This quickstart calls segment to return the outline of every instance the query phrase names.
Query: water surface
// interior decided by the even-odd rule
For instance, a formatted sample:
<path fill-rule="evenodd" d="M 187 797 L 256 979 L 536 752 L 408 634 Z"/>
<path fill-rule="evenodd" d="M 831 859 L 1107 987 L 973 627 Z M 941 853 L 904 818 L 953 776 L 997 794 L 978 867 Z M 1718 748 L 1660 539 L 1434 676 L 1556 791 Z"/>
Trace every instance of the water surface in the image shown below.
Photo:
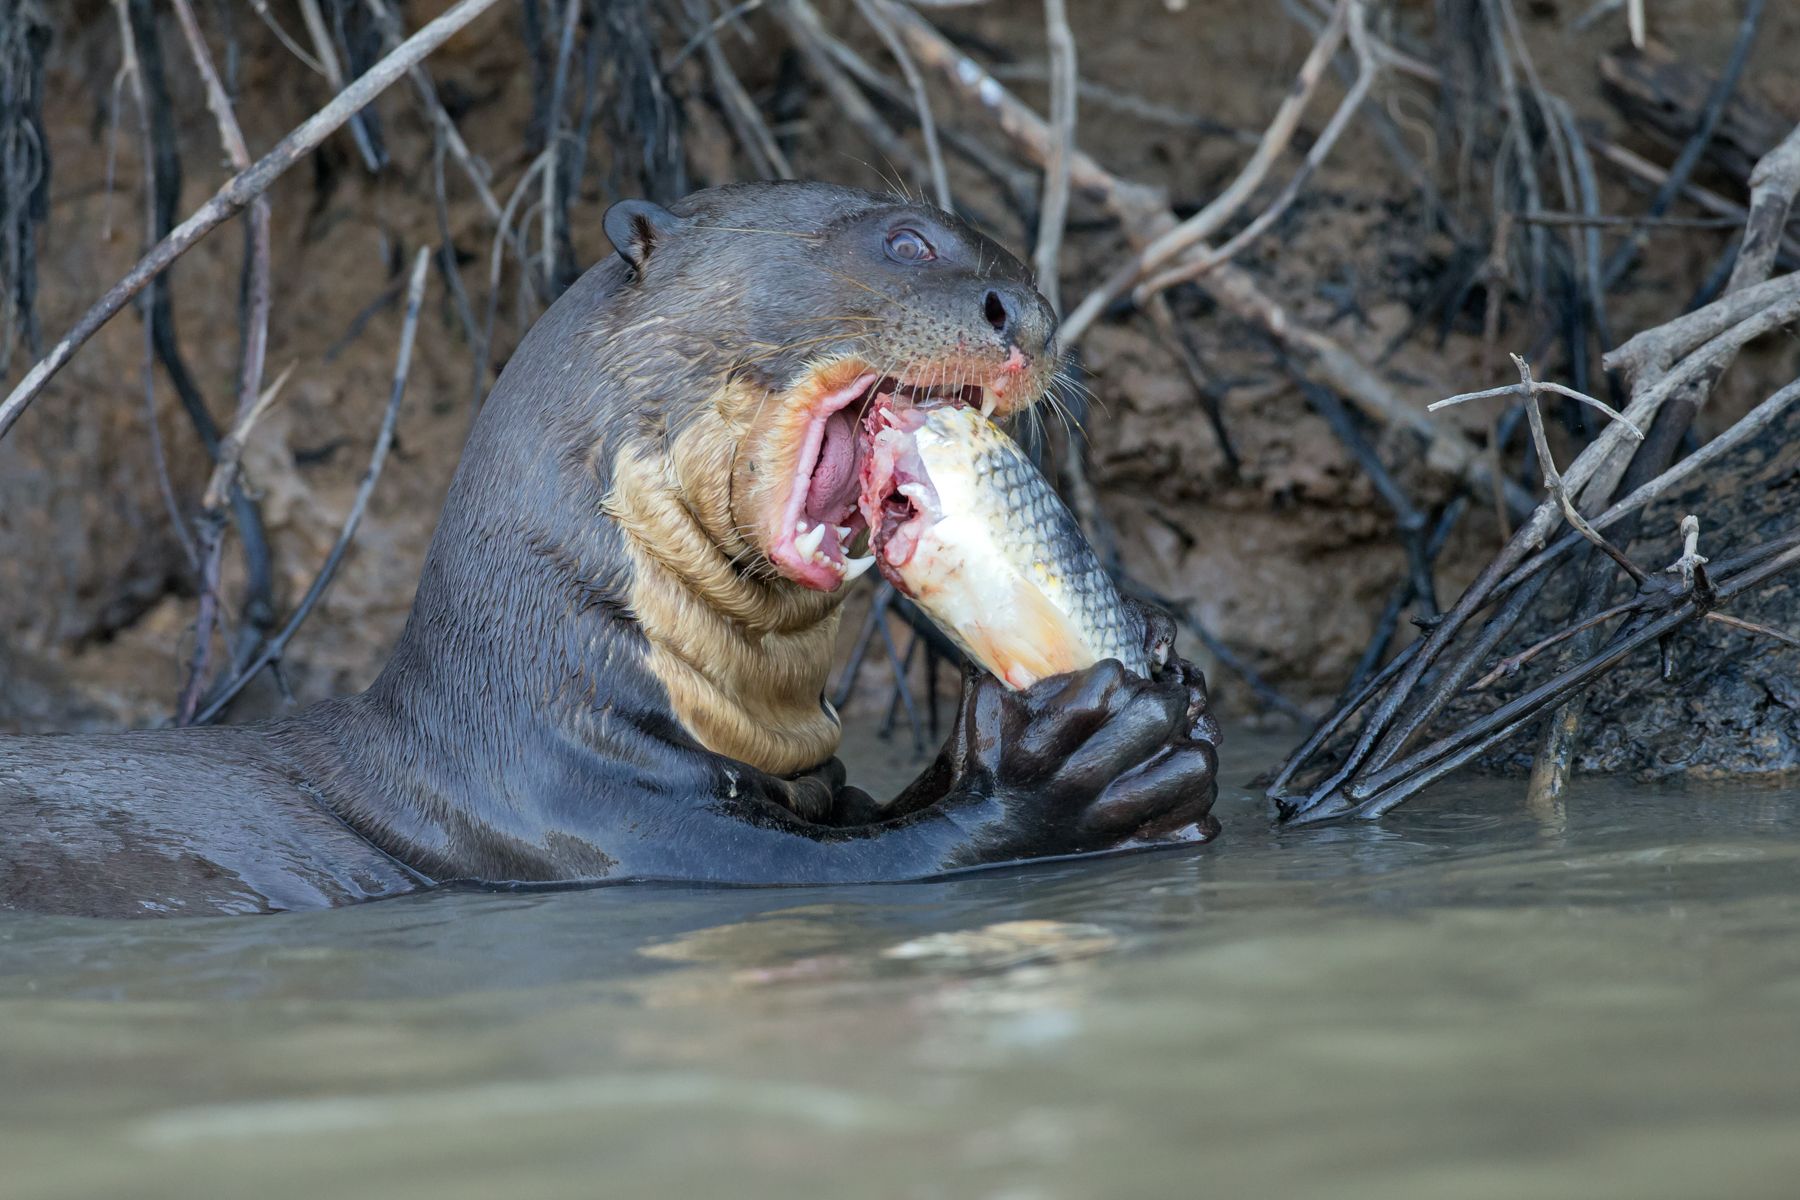
<path fill-rule="evenodd" d="M 1004 871 L 923 884 L 817 890 L 632 887 L 538 895 L 436 894 L 323 913 L 263 918 L 117 923 L 0 915 L 0 1196 L 494 1197 L 501 1196 L 1159 1197 L 1249 1193 L 1299 1197 L 1792 1196 L 1800 1151 L 1800 788 L 1704 789 L 1583 780 L 1558 812 L 1527 812 L 1516 780 L 1457 782 L 1377 824 L 1276 832 L 1247 792 L 1226 790 L 1226 836 L 1212 847 Z M 1240 735 L 1227 758 L 1234 779 L 1266 763 L 1278 747 Z"/>

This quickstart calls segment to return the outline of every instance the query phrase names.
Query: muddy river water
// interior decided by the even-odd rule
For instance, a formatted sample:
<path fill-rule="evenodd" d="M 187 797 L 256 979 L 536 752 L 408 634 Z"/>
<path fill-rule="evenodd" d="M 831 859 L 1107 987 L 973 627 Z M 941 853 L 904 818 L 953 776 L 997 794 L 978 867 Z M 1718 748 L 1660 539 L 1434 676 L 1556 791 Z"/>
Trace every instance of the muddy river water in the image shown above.
<path fill-rule="evenodd" d="M 512 1196 L 1151 1197 L 1248 1194 L 1295 1197 L 1794 1196 L 1800 1174 L 1800 787 L 1699 788 L 1582 780 L 1559 812 L 1527 812 L 1517 781 L 1456 782 L 1375 825 L 1274 832 L 1247 791 L 1226 789 L 1226 836 L 1212 847 L 998 872 L 906 886 L 810 890 L 629 887 L 536 895 L 436 894 L 321 914 L 115 924 L 0 914 L 0 1194 L 11 1200 L 71 1196 L 446 1197 Z M 1241 735 L 1229 747 L 1228 776 L 1242 780 L 1280 747 Z"/>

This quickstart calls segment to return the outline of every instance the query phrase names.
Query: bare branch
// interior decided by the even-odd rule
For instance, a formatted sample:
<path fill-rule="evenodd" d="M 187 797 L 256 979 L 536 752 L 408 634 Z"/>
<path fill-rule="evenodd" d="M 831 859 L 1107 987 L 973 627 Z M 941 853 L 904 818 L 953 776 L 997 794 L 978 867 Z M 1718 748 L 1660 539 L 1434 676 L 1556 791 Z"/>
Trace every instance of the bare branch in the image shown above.
<path fill-rule="evenodd" d="M 1634 441 L 1643 441 L 1644 433 L 1637 425 L 1611 406 L 1595 397 L 1555 382 L 1534 380 L 1529 387 L 1523 384 L 1513 384 L 1456 395 L 1434 402 L 1427 406 L 1427 412 L 1435 412 L 1448 407 L 1471 401 L 1505 396 L 1514 397 L 1530 396 L 1542 392 L 1548 392 L 1567 397 L 1602 412 L 1610 419 L 1623 424 Z"/>
<path fill-rule="evenodd" d="M 1053 136 L 1044 174 L 1043 200 L 1040 206 L 1038 236 L 1033 262 L 1039 288 L 1056 312 L 1062 312 L 1060 285 L 1060 254 L 1069 203 L 1070 156 L 1075 143 L 1079 80 L 1075 40 L 1068 23 L 1064 0 L 1044 0 L 1050 75 L 1049 117 Z"/>
<path fill-rule="evenodd" d="M 1199 212 L 1151 240 L 1136 257 L 1124 264 L 1082 300 L 1064 324 L 1064 338 L 1073 344 L 1113 300 L 1123 295 L 1139 279 L 1173 261 L 1177 255 L 1198 246 L 1229 222 L 1256 191 L 1292 140 L 1301 116 L 1319 87 L 1329 63 L 1345 39 L 1353 0 L 1339 0 L 1327 25 L 1302 64 L 1295 81 L 1265 131 L 1257 148 L 1233 181 Z"/>
<path fill-rule="evenodd" d="M 1576 635 L 1613 618 L 1634 611 L 1641 606 L 1639 600 L 1634 599 L 1597 613 L 1574 625 L 1558 631 L 1523 650 L 1502 660 L 1488 673 L 1469 686 L 1470 691 L 1484 690 L 1500 679 L 1514 675 L 1525 665 L 1544 651 Z"/>
<path fill-rule="evenodd" d="M 806 0 L 783 0 L 772 8 L 772 13 L 784 28 L 807 68 L 844 116 L 853 123 L 887 160 L 917 183 L 931 182 L 930 169 L 875 108 L 834 60 L 825 44 L 826 38 L 819 12 Z M 897 21 L 902 13 L 889 9 L 887 16 Z"/>
<path fill-rule="evenodd" d="M 1751 197 L 1742 243 L 1725 291 L 1734 292 L 1768 278 L 1782 245 L 1783 237 L 1796 195 L 1800 190 L 1800 126 L 1795 126 L 1775 149 L 1758 161 L 1750 176 Z"/>
<path fill-rule="evenodd" d="M 900 70 L 913 99 L 913 105 L 917 113 L 936 203 L 947 212 L 952 210 L 952 198 L 928 92 L 916 63 L 895 31 L 887 14 L 893 0 L 856 0 L 857 7 L 884 42 Z"/>
<path fill-rule="evenodd" d="M 1149 295 L 1184 282 L 1192 281 L 1233 259 L 1264 233 L 1287 211 L 1327 157 L 1364 102 L 1381 68 L 1368 45 L 1365 5 L 1359 0 L 1350 0 L 1349 40 L 1359 67 L 1354 82 L 1296 172 L 1278 196 L 1244 228 L 1219 247 L 1187 256 L 1182 262 L 1140 284 L 1133 294 L 1137 303 L 1142 304 Z"/>
<path fill-rule="evenodd" d="M 1706 620 L 1726 625 L 1759 635 L 1769 637 L 1790 646 L 1800 648 L 1800 638 L 1764 624 L 1750 621 L 1723 613 L 1710 612 L 1704 615 Z"/>
<path fill-rule="evenodd" d="M 357 531 L 392 444 L 401 403 L 405 390 L 432 249 L 427 246 L 417 251 L 408 283 L 406 303 L 390 395 L 368 464 L 338 536 L 314 580 L 282 629 L 269 639 L 258 656 L 211 697 L 193 723 L 205 725 L 213 721 L 263 668 L 278 666 L 291 639 L 328 589 Z"/>
<path fill-rule="evenodd" d="M 1521 387 L 1527 395 L 1526 411 L 1533 440 L 1542 471 L 1545 489 L 1559 506 L 1567 522 L 1598 548 L 1614 559 L 1636 582 L 1643 583 L 1647 574 L 1614 546 L 1587 522 L 1573 502 L 1564 479 L 1558 472 L 1549 443 L 1529 366 L 1521 356 L 1513 353 L 1512 358 L 1520 375 Z"/>
<path fill-rule="evenodd" d="M 1410 431 L 1428 446 L 1427 457 L 1435 467 L 1483 489 L 1503 491 L 1511 507 L 1530 512 L 1533 500 L 1511 480 L 1499 475 L 1466 436 L 1441 428 L 1336 340 L 1296 319 L 1287 309 L 1263 292 L 1249 272 L 1225 262 L 1206 276 L 1203 286 L 1219 305 L 1282 345 L 1297 370 L 1347 399 L 1384 425 Z M 977 63 L 960 51 L 917 13 L 898 10 L 895 24 L 921 63 L 939 74 L 979 112 L 985 113 L 1034 163 L 1047 165 L 1054 135 L 1047 122 Z M 1069 156 L 1071 186 L 1112 213 L 1134 240 L 1149 244 L 1179 227 L 1162 192 L 1115 175 L 1077 147 Z M 1075 313 L 1063 322 L 1060 336 L 1068 343 L 1081 336 Z"/>
<path fill-rule="evenodd" d="M 186 220 L 156 245 L 118 282 L 99 299 L 31 370 L 0 404 L 0 437 L 4 436 L 46 384 L 91 337 L 151 281 L 202 238 L 244 208 L 278 178 L 418 62 L 495 5 L 500 0 L 460 0 L 355 80 L 309 119 L 289 133 L 266 156 L 232 178 Z"/>

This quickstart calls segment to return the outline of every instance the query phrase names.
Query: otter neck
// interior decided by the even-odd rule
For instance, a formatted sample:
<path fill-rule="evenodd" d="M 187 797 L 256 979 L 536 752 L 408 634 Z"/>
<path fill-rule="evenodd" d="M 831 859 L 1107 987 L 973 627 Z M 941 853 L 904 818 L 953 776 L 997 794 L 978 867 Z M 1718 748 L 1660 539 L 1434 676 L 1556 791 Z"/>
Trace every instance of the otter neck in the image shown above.
<path fill-rule="evenodd" d="M 731 466 L 738 435 L 719 424 L 701 421 L 655 449 L 627 444 L 615 456 L 605 508 L 623 535 L 623 548 L 633 567 L 626 602 L 648 642 L 646 665 L 665 687 L 678 720 L 708 749 L 776 775 L 788 775 L 820 765 L 835 753 L 841 736 L 837 716 L 824 696 L 841 610 L 841 594 L 813 591 L 745 563 L 761 564 L 731 522 Z"/>
<path fill-rule="evenodd" d="M 417 845 L 407 861 L 432 862 L 469 819 L 513 826 L 544 818 L 544 805 L 570 792 L 569 763 L 583 760 L 590 775 L 575 794 L 604 795 L 622 746 L 630 763 L 678 730 L 701 746 L 777 776 L 807 770 L 832 758 L 839 726 L 822 696 L 835 638 L 839 598 L 739 569 L 749 558 L 731 519 L 731 467 L 743 430 L 726 424 L 712 404 L 722 373 L 699 342 L 640 334 L 649 319 L 633 311 L 617 260 L 583 275 L 539 320 L 513 355 L 470 433 L 406 626 L 389 663 L 365 694 L 300 714 L 292 741 L 337 812 L 381 846 Z"/>

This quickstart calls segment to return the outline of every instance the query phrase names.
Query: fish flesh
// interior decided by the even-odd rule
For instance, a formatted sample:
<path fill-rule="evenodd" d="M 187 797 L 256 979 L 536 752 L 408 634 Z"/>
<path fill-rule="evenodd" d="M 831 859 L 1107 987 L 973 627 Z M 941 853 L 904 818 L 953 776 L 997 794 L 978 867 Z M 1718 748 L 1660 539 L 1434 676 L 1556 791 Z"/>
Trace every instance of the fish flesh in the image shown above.
<path fill-rule="evenodd" d="M 870 529 L 869 547 L 883 576 L 909 598 L 976 663 L 1015 689 L 1113 657 L 1140 676 L 1150 674 L 1143 617 L 1124 603 L 1069 510 L 1020 447 L 986 417 L 970 407 L 946 404 L 930 406 L 875 405 L 865 417 L 869 451 L 863 463 L 859 507 Z"/>

